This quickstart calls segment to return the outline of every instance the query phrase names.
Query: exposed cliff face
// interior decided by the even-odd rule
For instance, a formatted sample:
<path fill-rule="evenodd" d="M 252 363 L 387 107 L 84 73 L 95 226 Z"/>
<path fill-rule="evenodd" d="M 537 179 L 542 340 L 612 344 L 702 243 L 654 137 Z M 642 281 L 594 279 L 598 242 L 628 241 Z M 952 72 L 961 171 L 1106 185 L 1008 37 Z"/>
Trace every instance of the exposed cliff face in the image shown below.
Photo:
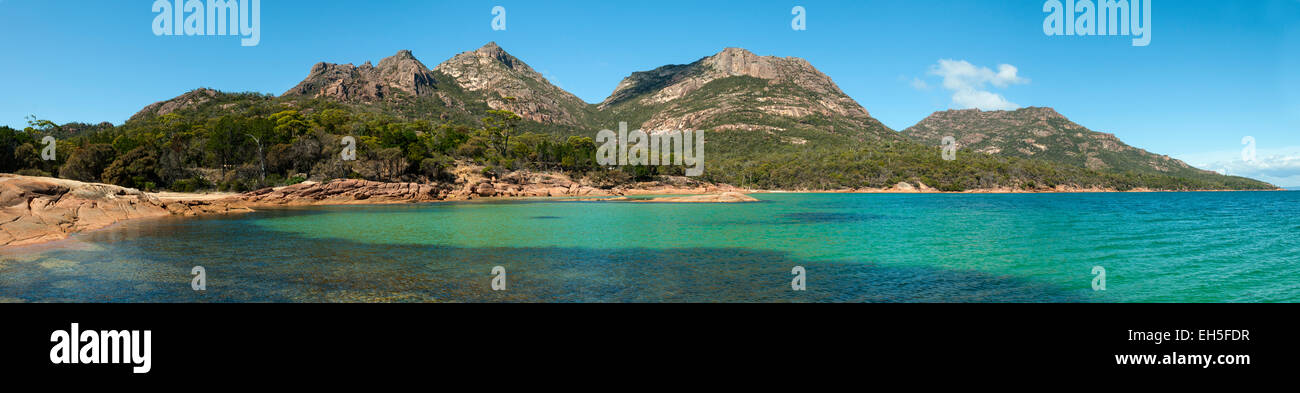
<path fill-rule="evenodd" d="M 830 132 L 865 140 L 893 139 L 898 137 L 805 60 L 756 55 L 743 49 L 731 48 L 688 65 L 669 65 L 652 71 L 635 73 L 620 83 L 612 95 L 599 106 L 586 103 L 574 95 L 550 83 L 544 76 L 493 42 L 480 48 L 459 54 L 429 70 L 406 50 L 381 61 L 378 66 L 320 63 L 313 67 L 309 76 L 283 96 L 321 98 L 357 103 L 389 103 L 409 96 L 417 100 L 434 99 L 450 111 L 475 119 L 485 109 L 505 109 L 535 123 L 560 126 L 582 135 L 626 121 L 645 130 L 673 130 L 696 129 L 761 131 L 778 136 L 790 144 L 806 144 L 808 136 L 783 133 L 793 128 Z"/>
<path fill-rule="evenodd" d="M 746 76 L 762 79 L 771 84 L 787 83 L 796 85 L 810 93 L 818 95 L 824 100 L 808 106 L 808 112 L 855 117 L 868 117 L 869 113 L 840 90 L 829 77 L 823 74 L 804 59 L 791 57 L 781 58 L 770 56 L 759 56 L 741 48 L 728 48 L 719 53 L 702 59 L 689 65 L 669 65 L 651 71 L 634 73 L 619 84 L 611 95 L 600 105 L 603 109 L 625 101 L 634 100 L 644 106 L 674 101 L 702 88 L 710 82 L 727 77 Z"/>
<path fill-rule="evenodd" d="M 396 92 L 403 92 L 414 98 L 435 95 L 439 82 L 432 71 L 414 57 L 410 51 L 403 50 L 392 56 L 381 60 L 378 66 L 373 66 L 368 62 L 362 65 L 319 63 L 313 66 L 307 78 L 283 95 L 333 99 L 341 101 L 356 102 L 374 102 L 395 98 Z"/>
<path fill-rule="evenodd" d="M 777 133 L 794 127 L 817 129 L 861 138 L 880 139 L 896 138 L 893 132 L 871 116 L 867 110 L 842 92 L 834 82 L 804 59 L 759 56 L 740 48 L 728 48 L 719 53 L 687 65 L 671 65 L 644 72 L 637 72 L 622 81 L 599 107 L 612 113 L 617 120 L 632 120 L 644 130 L 706 129 L 763 131 Z M 826 121 L 812 122 L 801 121 L 810 118 Z"/>
<path fill-rule="evenodd" d="M 490 108 L 509 110 L 526 119 L 540 123 L 576 126 L 590 122 L 592 107 L 576 96 L 550 83 L 545 77 L 517 58 L 511 55 L 494 43 L 490 43 L 478 49 L 459 54 L 437 66 L 435 70 L 450 76 L 465 91 L 477 94 Z"/>
<path fill-rule="evenodd" d="M 938 146 L 946 136 L 955 137 L 959 148 L 990 154 L 1041 159 L 1099 170 L 1132 170 L 1165 173 L 1175 173 L 1191 171 L 1201 172 L 1181 161 L 1164 155 L 1159 155 L 1127 145 L 1112 134 L 1093 131 L 1071 121 L 1051 108 L 1030 107 L 1011 111 L 952 110 L 934 113 L 916 125 L 902 131 L 903 135 L 923 143 Z"/>
<path fill-rule="evenodd" d="M 483 115 L 476 108 L 509 110 L 528 120 L 548 125 L 581 126 L 592 123 L 594 108 L 572 94 L 553 85 L 522 61 L 506 52 L 493 42 L 478 49 L 459 54 L 430 70 L 407 49 L 384 59 L 375 66 L 368 63 L 361 65 L 320 63 L 314 66 L 306 79 L 281 96 L 289 97 L 323 98 L 352 103 L 385 105 L 391 108 L 407 108 L 414 102 L 435 102 L 434 108 L 443 108 L 439 114 L 452 113 L 470 118 Z M 421 112 L 414 115 L 427 116 L 431 114 Z"/>

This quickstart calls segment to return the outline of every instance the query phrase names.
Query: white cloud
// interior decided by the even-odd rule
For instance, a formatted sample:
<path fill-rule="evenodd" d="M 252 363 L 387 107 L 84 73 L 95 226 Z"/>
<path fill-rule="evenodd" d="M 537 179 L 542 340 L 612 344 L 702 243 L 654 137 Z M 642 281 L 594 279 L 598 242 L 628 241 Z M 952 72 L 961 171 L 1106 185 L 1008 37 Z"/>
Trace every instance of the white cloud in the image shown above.
<path fill-rule="evenodd" d="M 1195 167 L 1234 176 L 1241 176 L 1260 180 L 1281 186 L 1288 187 L 1300 186 L 1300 146 L 1288 146 L 1274 149 L 1259 148 L 1254 161 L 1244 161 L 1242 152 L 1238 150 L 1230 150 L 1182 155 L 1182 159 Z"/>
<path fill-rule="evenodd" d="M 1014 110 L 1019 108 L 1019 105 L 1009 101 L 1000 95 L 987 91 L 966 89 L 954 92 L 953 97 L 953 103 L 963 109 L 978 108 L 982 110 Z"/>
<path fill-rule="evenodd" d="M 1210 169 L 1233 175 L 1252 177 L 1286 178 L 1300 176 L 1300 154 L 1259 156 L 1252 161 L 1246 161 L 1239 159 L 1225 162 L 1221 161 L 1210 165 Z"/>
<path fill-rule="evenodd" d="M 910 83 L 912 87 L 918 90 L 927 90 L 929 87 L 928 83 L 923 80 L 919 78 L 914 77 Z"/>
<path fill-rule="evenodd" d="M 941 59 L 936 65 L 931 66 L 929 74 L 942 77 L 942 87 L 953 92 L 953 104 L 963 109 L 977 108 L 983 110 L 1010 110 L 1019 108 L 1019 106 L 1000 95 L 987 90 L 989 85 L 998 88 L 1006 88 L 1012 85 L 1029 83 L 1029 79 L 1018 76 L 1018 67 L 1007 64 L 999 64 L 996 71 L 987 67 L 976 66 L 964 60 Z"/>

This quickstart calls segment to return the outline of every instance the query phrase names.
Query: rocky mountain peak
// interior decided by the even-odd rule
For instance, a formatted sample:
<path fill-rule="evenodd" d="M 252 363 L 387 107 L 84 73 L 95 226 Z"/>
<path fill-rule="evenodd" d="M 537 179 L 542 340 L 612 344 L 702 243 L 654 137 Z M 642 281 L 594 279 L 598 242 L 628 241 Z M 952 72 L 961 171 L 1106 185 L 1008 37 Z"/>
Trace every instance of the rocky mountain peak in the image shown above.
<path fill-rule="evenodd" d="M 747 50 L 740 48 L 727 48 L 712 56 L 702 59 L 701 63 L 710 67 L 716 72 L 732 76 L 738 76 L 745 75 L 764 79 L 775 80 L 790 76 L 791 71 L 800 72 L 816 72 L 805 60 L 797 58 L 781 58 L 770 56 L 759 56 Z"/>
<path fill-rule="evenodd" d="M 375 66 L 368 62 L 359 67 L 352 64 L 319 63 L 313 66 L 307 78 L 283 95 L 288 96 L 326 97 L 344 101 L 372 102 L 385 100 L 398 92 L 402 92 L 414 96 L 423 96 L 431 94 L 436 89 L 437 81 L 432 72 L 408 50 L 401 50 L 394 55 L 383 59 Z"/>
<path fill-rule="evenodd" d="M 819 71 L 804 59 L 792 57 L 759 56 L 745 49 L 732 47 L 688 65 L 669 65 L 650 71 L 634 73 L 619 84 L 615 90 L 600 106 L 607 107 L 632 98 L 640 99 L 642 104 L 651 104 L 667 102 L 680 98 L 715 80 L 728 77 L 747 76 L 766 80 L 771 84 L 788 83 L 817 94 L 826 94 L 847 97 L 829 77 Z M 866 111 L 856 104 L 844 102 L 830 105 L 830 111 L 844 115 L 867 115 Z"/>
<path fill-rule="evenodd" d="M 484 99 L 490 108 L 510 110 L 526 119 L 549 124 L 579 125 L 590 116 L 588 105 L 576 96 L 552 84 L 543 76 L 521 60 L 508 53 L 493 41 L 473 51 L 461 53 L 436 66 L 435 70 L 449 76 L 466 91 L 484 94 Z"/>
<path fill-rule="evenodd" d="M 968 109 L 950 109 L 933 113 L 917 125 L 925 124 L 933 126 L 942 123 L 950 123 L 954 126 L 959 126 L 963 123 L 984 121 L 989 122 L 1006 122 L 1024 124 L 1035 121 L 1046 124 L 1049 120 L 1066 122 L 1070 125 L 1069 119 L 1050 107 L 1026 107 L 1013 110 L 997 110 L 987 111 L 976 108 Z"/>
<path fill-rule="evenodd" d="M 695 129 L 704 128 L 746 130 L 759 130 L 775 133 L 799 124 L 799 120 L 811 116 L 832 118 L 841 123 L 838 130 L 833 125 L 813 126 L 835 133 L 865 133 L 877 138 L 897 138 L 896 134 L 870 116 L 864 108 L 841 91 L 834 82 L 804 59 L 789 57 L 761 56 L 741 48 L 727 48 L 715 54 L 685 65 L 668 65 L 653 70 L 634 73 L 622 81 L 599 108 L 630 113 L 646 112 L 637 108 L 662 107 L 639 125 L 644 129 Z"/>
<path fill-rule="evenodd" d="M 147 106 L 132 116 L 128 121 L 133 121 L 154 116 L 162 116 L 183 109 L 194 107 L 208 102 L 215 98 L 220 94 L 218 91 L 207 88 L 198 88 L 185 93 L 169 100 L 154 103 Z"/>
<path fill-rule="evenodd" d="M 502 49 L 499 45 L 494 42 L 490 42 L 474 51 L 474 53 L 480 56 L 488 58 L 496 58 L 509 57 L 510 55 Z"/>
<path fill-rule="evenodd" d="M 515 77 L 524 77 L 543 81 L 545 78 L 519 59 L 508 53 L 493 41 L 473 51 L 464 52 L 455 56 L 439 65 L 434 69 L 448 74 L 460 81 L 464 87 L 470 90 L 482 90 L 489 87 L 480 82 L 487 82 L 482 77 L 495 72 L 516 73 Z"/>
<path fill-rule="evenodd" d="M 403 49 L 398 51 L 395 55 L 390 57 L 390 59 L 405 60 L 416 60 L 413 54 L 410 50 Z"/>

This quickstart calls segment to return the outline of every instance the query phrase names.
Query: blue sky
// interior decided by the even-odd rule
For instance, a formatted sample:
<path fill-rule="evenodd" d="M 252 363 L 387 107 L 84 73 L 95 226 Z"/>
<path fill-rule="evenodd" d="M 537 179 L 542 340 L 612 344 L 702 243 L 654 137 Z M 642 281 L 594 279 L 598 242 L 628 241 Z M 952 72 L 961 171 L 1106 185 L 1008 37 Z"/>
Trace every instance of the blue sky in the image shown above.
<path fill-rule="evenodd" d="M 935 111 L 973 104 L 944 83 L 944 71 L 965 91 L 1023 106 L 1049 106 L 1092 130 L 1114 133 L 1132 145 L 1181 158 L 1204 168 L 1251 176 L 1289 186 L 1300 185 L 1300 0 L 1200 1 L 1154 0 L 1150 46 L 1133 47 L 1130 37 L 1047 36 L 1043 32 L 1044 0 L 780 1 L 450 1 L 262 0 L 261 43 L 254 47 L 241 47 L 237 37 L 154 36 L 152 0 L 79 1 L 0 0 L 0 124 L 24 127 L 27 114 L 60 122 L 122 122 L 145 105 L 200 87 L 280 94 L 299 82 L 317 61 L 363 64 L 409 48 L 429 66 L 493 40 L 562 87 L 590 102 L 602 101 L 627 74 L 668 64 L 688 63 L 728 47 L 743 47 L 761 55 L 805 57 L 890 128 L 902 130 Z M 798 4 L 807 10 L 807 31 L 791 30 L 791 9 Z M 505 6 L 507 30 L 493 32 L 491 8 Z M 1255 137 L 1258 158 L 1242 162 L 1242 137 Z M 1015 67 L 1014 79 L 997 78 L 1003 64 Z M 968 73 L 952 74 L 954 64 Z M 995 77 L 979 79 L 986 69 Z"/>

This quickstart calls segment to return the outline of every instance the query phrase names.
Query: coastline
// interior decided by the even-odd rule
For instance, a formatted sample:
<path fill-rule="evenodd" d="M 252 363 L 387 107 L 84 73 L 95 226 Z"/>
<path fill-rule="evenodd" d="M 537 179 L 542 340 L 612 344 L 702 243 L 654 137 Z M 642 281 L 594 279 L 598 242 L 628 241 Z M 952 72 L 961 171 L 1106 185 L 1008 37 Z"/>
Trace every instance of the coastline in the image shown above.
<path fill-rule="evenodd" d="M 922 184 L 899 183 L 893 187 L 831 190 L 757 190 L 705 183 L 686 178 L 671 178 L 661 181 L 623 185 L 607 189 L 572 181 L 567 176 L 541 173 L 515 173 L 501 179 L 461 178 L 455 183 L 426 184 L 420 183 L 390 183 L 351 179 L 338 179 L 322 183 L 308 182 L 241 193 L 148 193 L 123 187 L 53 178 L 0 174 L 0 248 L 27 246 L 66 239 L 72 234 L 100 230 L 128 220 L 161 217 L 187 217 L 249 213 L 261 208 L 304 206 L 377 205 L 486 200 L 531 200 L 556 198 L 560 201 L 587 201 L 613 203 L 742 203 L 759 201 L 745 194 L 809 193 L 813 194 L 981 194 L 1108 193 L 1203 192 L 1226 192 L 1243 190 L 1208 190 L 1174 191 L 1143 189 L 1124 190 L 1068 187 L 1036 189 L 993 188 L 955 192 L 938 190 Z M 630 196 L 662 196 L 651 198 L 627 198 Z"/>

